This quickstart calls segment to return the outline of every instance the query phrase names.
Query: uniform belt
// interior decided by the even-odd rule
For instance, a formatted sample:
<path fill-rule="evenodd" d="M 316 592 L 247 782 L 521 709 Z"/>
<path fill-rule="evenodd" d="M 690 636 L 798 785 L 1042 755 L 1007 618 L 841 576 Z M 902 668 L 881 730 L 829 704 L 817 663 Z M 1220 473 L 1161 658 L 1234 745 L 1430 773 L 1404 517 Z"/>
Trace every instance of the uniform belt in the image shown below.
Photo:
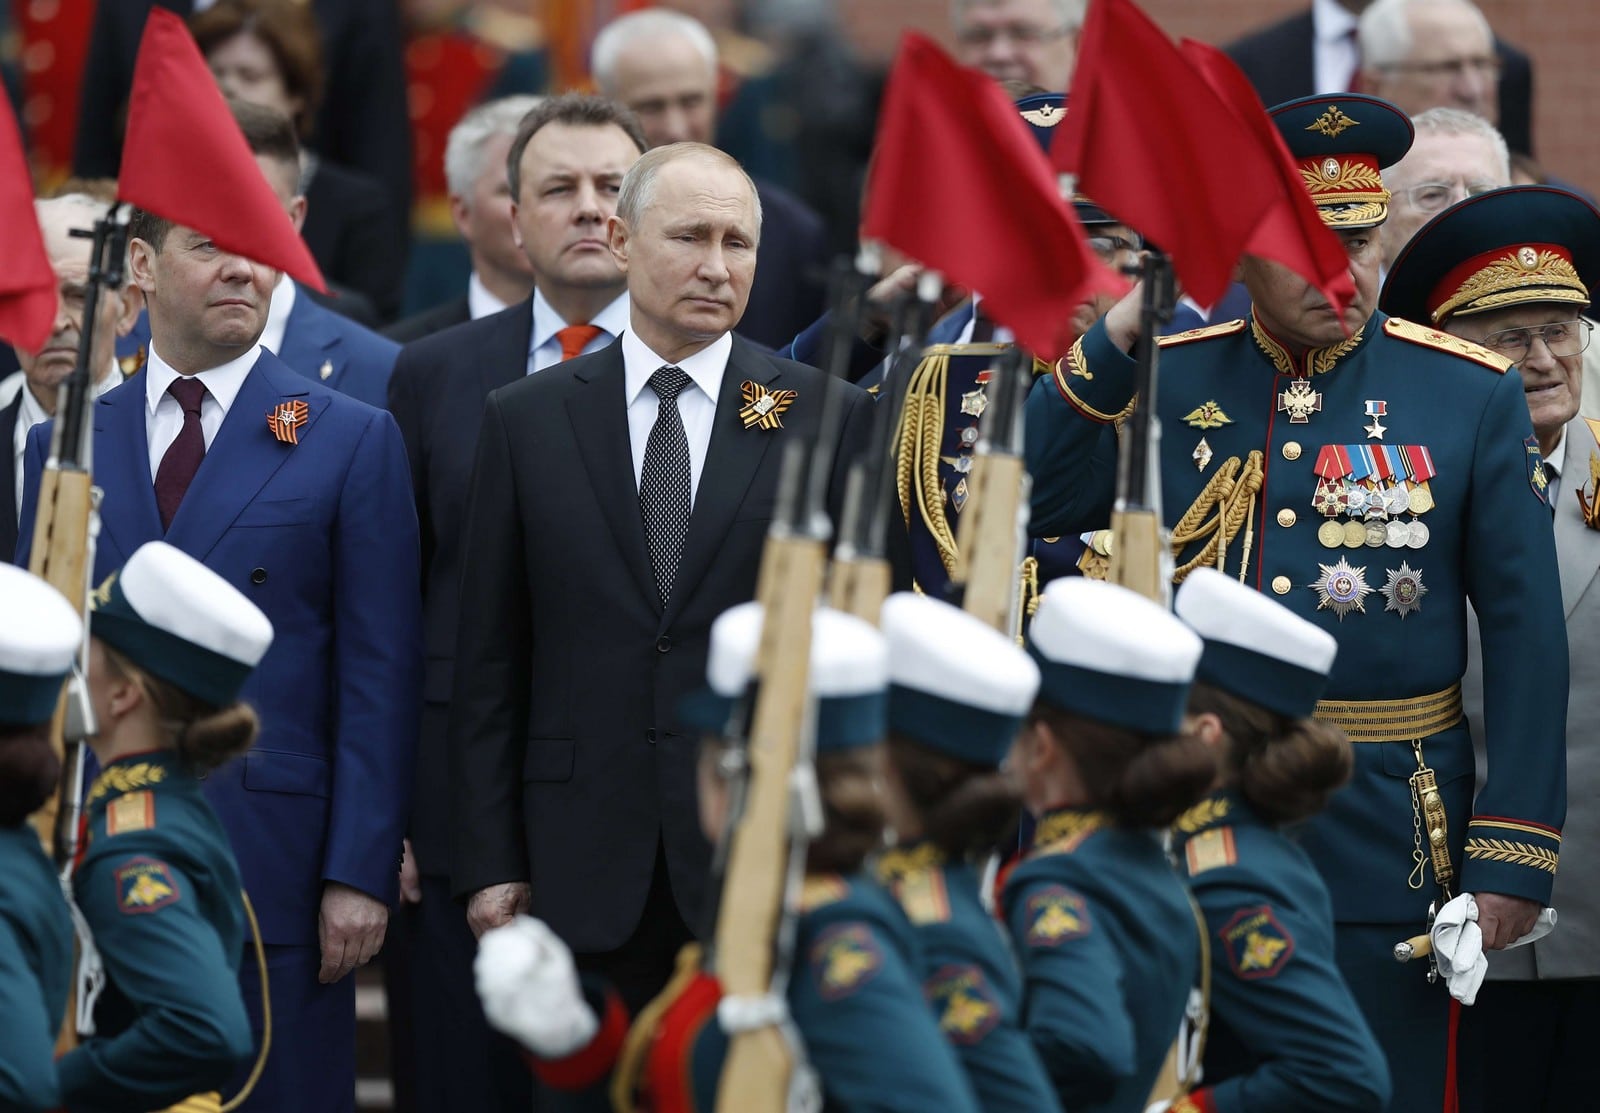
<path fill-rule="evenodd" d="M 1390 700 L 1356 701 L 1319 701 L 1313 714 L 1316 719 L 1341 727 L 1353 743 L 1388 742 L 1407 742 L 1422 739 L 1456 725 L 1463 715 L 1461 687 L 1458 681 L 1446 689 L 1426 695 Z"/>

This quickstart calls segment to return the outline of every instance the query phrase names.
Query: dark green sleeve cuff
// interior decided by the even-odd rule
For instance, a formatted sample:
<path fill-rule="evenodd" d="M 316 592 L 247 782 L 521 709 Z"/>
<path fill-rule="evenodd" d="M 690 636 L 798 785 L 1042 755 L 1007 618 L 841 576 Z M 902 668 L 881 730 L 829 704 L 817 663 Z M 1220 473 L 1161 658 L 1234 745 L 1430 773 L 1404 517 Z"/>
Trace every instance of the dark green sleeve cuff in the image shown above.
<path fill-rule="evenodd" d="M 1462 872 L 1461 891 L 1498 893 L 1549 904 L 1558 861 L 1561 838 L 1558 830 L 1531 821 L 1491 816 L 1477 816 L 1469 820 Z"/>
<path fill-rule="evenodd" d="M 1055 385 L 1062 399 L 1086 418 L 1101 423 L 1108 423 L 1126 415 L 1133 400 L 1136 361 L 1115 347 L 1109 339 L 1103 321 L 1098 322 L 1055 364 L 1052 374 Z"/>

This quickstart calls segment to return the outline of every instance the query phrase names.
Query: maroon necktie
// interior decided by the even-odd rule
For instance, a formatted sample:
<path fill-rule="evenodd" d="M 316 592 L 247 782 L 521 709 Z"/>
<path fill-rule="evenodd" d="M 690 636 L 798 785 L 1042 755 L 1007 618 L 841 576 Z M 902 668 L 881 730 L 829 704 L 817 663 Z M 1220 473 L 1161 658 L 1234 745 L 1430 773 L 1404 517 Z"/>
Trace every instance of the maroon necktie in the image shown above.
<path fill-rule="evenodd" d="M 205 455 L 205 443 L 200 418 L 202 402 L 207 392 L 204 383 L 195 378 L 179 376 L 169 386 L 168 390 L 182 407 L 184 418 L 180 431 L 163 456 L 155 477 L 155 495 L 164 530 L 169 527 L 185 494 Z"/>

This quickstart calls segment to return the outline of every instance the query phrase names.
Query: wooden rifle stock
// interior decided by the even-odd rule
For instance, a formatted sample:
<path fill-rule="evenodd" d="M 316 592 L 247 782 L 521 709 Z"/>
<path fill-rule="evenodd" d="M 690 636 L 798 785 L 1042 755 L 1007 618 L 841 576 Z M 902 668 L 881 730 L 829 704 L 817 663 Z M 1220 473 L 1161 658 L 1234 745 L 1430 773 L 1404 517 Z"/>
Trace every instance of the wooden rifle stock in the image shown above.
<path fill-rule="evenodd" d="M 962 608 L 1005 635 L 1017 630 L 1020 583 L 1019 570 L 1025 543 L 1027 505 L 1030 481 L 1023 462 L 1021 420 L 1028 388 L 1026 367 L 1031 367 L 1031 357 L 1015 347 L 1005 355 L 993 378 L 994 394 L 983 416 L 983 435 L 977 447 L 968 481 L 971 496 L 959 524 L 957 554 L 952 579 L 963 586 Z"/>

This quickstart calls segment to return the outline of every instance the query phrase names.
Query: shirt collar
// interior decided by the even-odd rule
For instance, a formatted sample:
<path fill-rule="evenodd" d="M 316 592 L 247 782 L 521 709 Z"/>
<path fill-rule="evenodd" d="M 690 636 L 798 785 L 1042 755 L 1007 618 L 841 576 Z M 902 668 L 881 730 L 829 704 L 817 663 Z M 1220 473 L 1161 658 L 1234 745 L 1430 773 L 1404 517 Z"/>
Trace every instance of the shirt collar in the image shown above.
<path fill-rule="evenodd" d="M 258 343 L 243 355 L 221 365 L 196 374 L 220 407 L 225 415 L 230 408 L 242 387 L 245 378 L 261 354 L 262 348 Z M 147 412 L 153 415 L 172 382 L 177 378 L 179 373 L 163 360 L 151 342 L 149 350 L 145 378 Z"/>
<path fill-rule="evenodd" d="M 33 425 L 49 420 L 49 416 L 44 410 L 24 380 L 19 396 L 21 400 L 20 404 L 19 427 L 25 427 L 31 429 Z"/>
<path fill-rule="evenodd" d="M 275 286 L 270 300 L 268 316 L 259 342 L 263 348 L 276 354 L 281 351 L 288 321 L 297 298 L 296 283 L 285 274 Z"/>
<path fill-rule="evenodd" d="M 1359 19 L 1336 0 L 1313 0 L 1312 8 L 1314 35 L 1318 41 L 1329 43 L 1342 41 L 1358 28 Z"/>
<path fill-rule="evenodd" d="M 508 305 L 491 292 L 482 281 L 478 273 L 474 270 L 469 279 L 467 296 L 470 319 L 476 320 L 506 309 Z"/>
<path fill-rule="evenodd" d="M 1565 426 L 1563 426 L 1558 437 L 1557 443 L 1551 452 L 1543 458 L 1543 462 L 1554 471 L 1559 478 L 1564 473 L 1564 463 L 1566 448 Z"/>
<path fill-rule="evenodd" d="M 537 287 L 533 293 L 532 306 L 533 325 L 530 335 L 530 355 L 550 341 L 560 329 L 570 324 L 588 323 L 599 327 L 610 337 L 617 337 L 625 332 L 628 324 L 630 304 L 626 290 L 604 308 L 590 322 L 566 322 L 554 309 Z"/>
<path fill-rule="evenodd" d="M 725 333 L 701 351 L 674 364 L 656 354 L 630 330 L 622 333 L 622 349 L 625 366 L 625 403 L 630 407 L 647 386 L 650 376 L 663 366 L 678 366 L 708 396 L 713 404 L 717 403 L 732 346 L 732 333 Z"/>

